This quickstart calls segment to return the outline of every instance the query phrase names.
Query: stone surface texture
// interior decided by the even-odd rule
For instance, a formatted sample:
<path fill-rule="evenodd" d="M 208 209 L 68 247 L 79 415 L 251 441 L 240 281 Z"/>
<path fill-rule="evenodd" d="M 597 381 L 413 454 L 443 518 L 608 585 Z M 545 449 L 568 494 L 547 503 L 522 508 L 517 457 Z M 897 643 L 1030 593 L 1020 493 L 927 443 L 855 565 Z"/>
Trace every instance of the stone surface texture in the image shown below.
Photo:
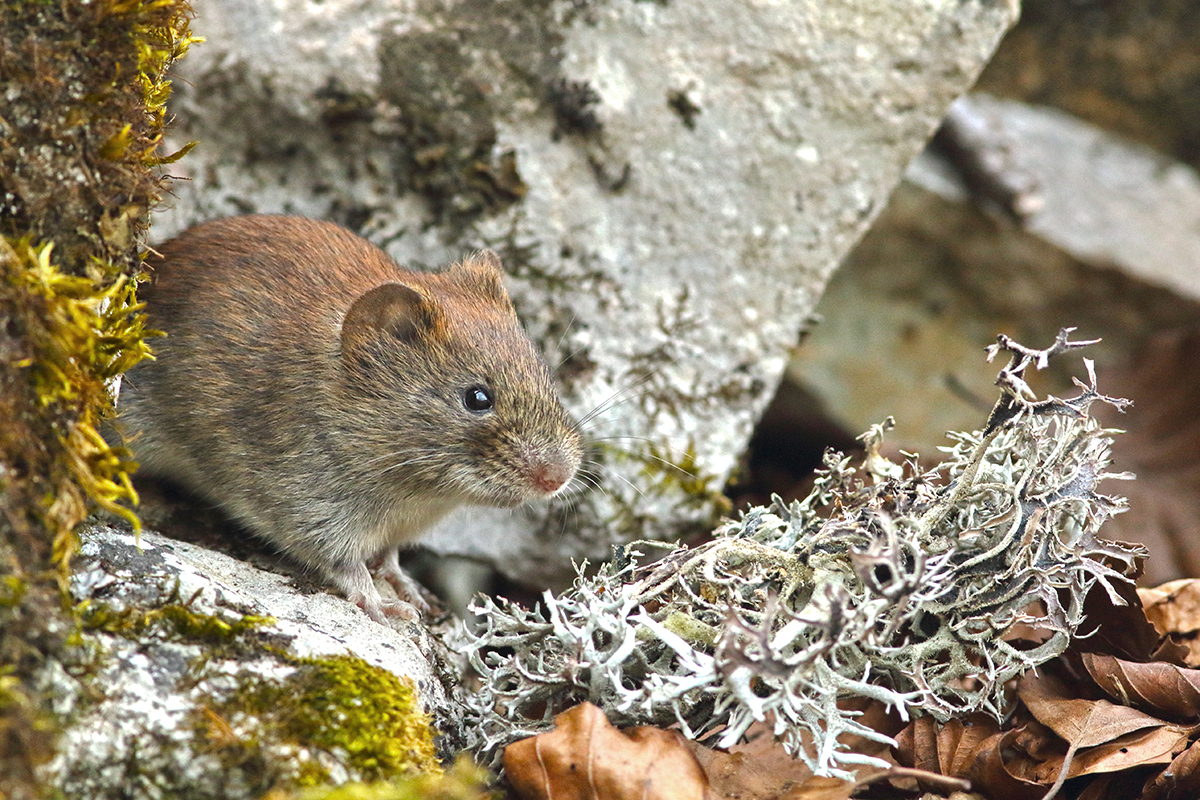
<path fill-rule="evenodd" d="M 992 0 L 839 0 L 835 2 L 482 2 L 377 3 L 360 0 L 206 0 L 198 4 L 194 30 L 208 39 L 183 61 L 175 84 L 173 144 L 199 139 L 201 145 L 173 168 L 175 200 L 156 220 L 157 241 L 205 219 L 245 212 L 290 212 L 338 220 L 378 243 L 404 264 L 436 268 L 481 245 L 496 248 L 505 260 L 517 309 L 562 380 L 567 403 L 586 422 L 603 488 L 575 498 L 560 513 L 479 511 L 449 520 L 427 540 L 438 551 L 491 561 L 512 578 L 546 580 L 570 573 L 569 558 L 606 557 L 613 542 L 639 536 L 676 536 L 690 525 L 708 524 L 718 506 L 715 492 L 731 472 L 830 274 L 870 223 L 951 102 L 970 85 L 1017 12 L 1015 3 Z"/>
<path fill-rule="evenodd" d="M 1142 145 L 1133 143 L 1062 111 L 975 94 L 958 101 L 992 128 L 994 135 L 1008 142 L 1013 167 L 1033 176 L 1040 187 L 1042 208 L 1026 220 L 1025 230 L 1085 263 L 1110 266 L 1146 284 L 1167 288 L 1181 296 L 1200 301 L 1200 237 L 1200 178 L 1195 169 Z M 914 182 L 952 196 L 957 190 L 945 186 L 935 174 L 937 167 L 930 158 L 921 158 L 907 174 Z"/>
<path fill-rule="evenodd" d="M 79 664 L 69 672 L 52 662 L 42 675 L 45 686 L 56 699 L 55 713 L 69 722 L 60 738 L 57 757 L 44 768 L 44 779 L 70 797 L 154 797 L 159 796 L 256 797 L 268 788 L 254 783 L 273 776 L 289 775 L 311 760 L 337 781 L 355 777 L 336 755 L 316 747 L 262 748 L 262 763 L 230 766 L 204 731 L 205 709 L 233 692 L 241 674 L 258 681 L 286 679 L 296 669 L 270 649 L 298 658 L 351 655 L 415 682 L 421 705 L 447 732 L 455 729 L 447 695 L 435 669 L 434 645 L 428 633 L 415 624 L 398 622 L 395 630 L 372 623 L 353 604 L 324 592 L 303 594 L 282 577 L 212 551 L 143 531 L 139 545 L 130 533 L 98 524 L 85 529 L 70 588 L 75 599 L 113 614 L 142 612 L 181 602 L 195 615 L 214 616 L 233 626 L 245 616 L 274 618 L 253 626 L 254 647 L 221 647 L 226 642 L 142 635 L 127 637 L 96 629 L 84 634 L 84 647 L 94 655 L 81 683 Z M 252 726 L 229 733 L 251 741 L 256 734 Z"/>

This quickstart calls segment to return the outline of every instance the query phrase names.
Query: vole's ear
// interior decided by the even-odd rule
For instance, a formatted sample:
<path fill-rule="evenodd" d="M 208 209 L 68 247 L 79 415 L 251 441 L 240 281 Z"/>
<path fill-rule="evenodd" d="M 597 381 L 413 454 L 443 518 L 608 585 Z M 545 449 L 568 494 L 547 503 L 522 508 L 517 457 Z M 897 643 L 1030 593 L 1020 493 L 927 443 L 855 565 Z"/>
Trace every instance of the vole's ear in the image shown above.
<path fill-rule="evenodd" d="M 341 334 L 341 352 L 344 358 L 362 345 L 374 340 L 380 333 L 385 333 L 403 341 L 413 341 L 424 337 L 437 327 L 439 310 L 434 300 L 417 289 L 398 283 L 389 283 L 377 287 L 360 296 L 353 304 L 343 320 Z"/>
<path fill-rule="evenodd" d="M 454 264 L 447 273 L 463 286 L 486 298 L 507 304 L 509 300 L 503 281 L 504 274 L 499 256 L 493 250 L 483 250 L 470 255 L 461 262 Z"/>

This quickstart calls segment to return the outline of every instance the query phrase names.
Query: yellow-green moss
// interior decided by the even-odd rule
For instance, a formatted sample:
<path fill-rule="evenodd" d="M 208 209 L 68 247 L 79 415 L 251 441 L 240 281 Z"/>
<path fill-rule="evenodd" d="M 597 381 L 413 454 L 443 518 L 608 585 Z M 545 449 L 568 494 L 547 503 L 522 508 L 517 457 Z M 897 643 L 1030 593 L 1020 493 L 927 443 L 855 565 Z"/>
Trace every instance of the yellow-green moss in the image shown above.
<path fill-rule="evenodd" d="M 107 383 L 148 354 L 133 278 L 141 269 L 140 245 L 162 186 L 154 168 L 166 160 L 159 153 L 170 86 L 165 70 L 195 41 L 187 29 L 192 11 L 185 0 L 99 0 L 92 2 L 35 3 L 6 0 L 0 24 L 0 81 L 10 88 L 0 144 L 0 183 L 6 190 L 0 224 L 0 302 L 17 355 L 0 378 L 0 390 L 14 407 L 0 436 L 5 462 L 25 466 L 19 482 L 3 486 L 5 506 L 47 529 L 53 541 L 50 560 L 64 571 L 72 542 L 69 530 L 87 513 L 87 498 L 137 524 L 130 508 L 137 500 L 127 476 L 135 465 L 124 450 L 110 448 L 96 431 L 101 418 L 112 410 Z M 20 384 L 23 375 L 32 388 L 29 395 Z"/>
<path fill-rule="evenodd" d="M 249 766 L 265 771 L 271 784 L 287 786 L 315 786 L 329 781 L 328 771 L 314 761 L 303 762 L 289 774 L 279 762 L 263 754 L 269 750 L 303 748 L 321 750 L 346 767 L 357 780 L 382 781 L 420 774 L 440 774 L 429 719 L 420 708 L 413 683 L 352 655 L 317 658 L 287 659 L 296 669 L 287 679 L 275 680 L 242 672 L 238 689 L 230 696 L 205 706 L 196 722 L 206 741 L 231 770 Z"/>
<path fill-rule="evenodd" d="M 641 478 L 636 486 L 643 494 L 672 495 L 677 498 L 676 508 L 696 510 L 698 527 L 707 528 L 732 510 L 731 502 L 722 492 L 717 477 L 702 470 L 697 460 L 694 444 L 690 443 L 680 456 L 673 455 L 669 447 L 650 442 L 639 449 L 629 449 L 602 442 L 597 445 L 599 453 L 605 458 L 617 463 L 635 463 L 641 465 Z M 611 523 L 635 539 L 647 522 L 632 504 L 617 502 L 617 514 Z"/>
<path fill-rule="evenodd" d="M 336 787 L 307 788 L 295 793 L 279 791 L 268 794 L 263 800 L 482 800 L 501 797 L 499 793 L 486 791 L 489 774 L 466 757 L 458 759 L 452 767 L 443 774 L 431 773 L 406 777 L 397 780 L 371 783 L 351 783 Z"/>
<path fill-rule="evenodd" d="M 103 631 L 135 640 L 143 640 L 147 635 L 172 640 L 217 644 L 225 644 L 274 622 L 273 618 L 250 615 L 244 615 L 232 623 L 218 616 L 198 613 L 184 603 L 173 602 L 150 610 L 134 608 L 118 611 L 104 604 L 84 603 L 79 607 L 83 628 L 92 631 Z"/>
<path fill-rule="evenodd" d="M 12 607 L 18 605 L 24 597 L 27 587 L 26 583 L 14 575 L 7 575 L 0 579 L 0 606 L 7 607 Z"/>
<path fill-rule="evenodd" d="M 48 699 L 39 694 L 32 679 L 48 660 L 70 661 L 74 630 L 64 592 L 74 527 L 88 513 L 88 499 L 130 517 L 135 498 L 127 476 L 133 465 L 127 453 L 109 447 L 96 432 L 101 418 L 112 409 L 105 383 L 146 353 L 132 281 L 141 268 L 140 248 L 162 185 L 156 172 L 169 84 L 165 69 L 194 41 L 187 32 L 191 11 L 186 0 L 63 0 L 56 2 L 0 1 L 0 85 L 7 87 L 0 125 L 0 411 L 0 666 L 8 683 L 0 711 L 0 796 L 43 797 L 54 793 L 40 783 L 35 767 L 54 753 Z"/>
<path fill-rule="evenodd" d="M 76 410 L 54 429 L 69 474 L 77 487 L 65 487 L 49 502 L 46 512 L 56 531 L 54 561 L 63 567 L 71 551 L 70 529 L 87 511 L 81 491 L 101 506 L 130 520 L 137 529 L 139 522 L 129 507 L 138 501 L 128 475 L 136 466 L 127 450 L 110 446 L 97 431 L 100 415 L 110 410 L 109 382 L 149 354 L 143 315 L 134 295 L 134 282 L 120 275 L 110 282 L 65 273 L 53 260 L 53 244 L 35 246 L 27 239 L 15 242 L 0 239 L 0 262 L 10 285 L 22 291 L 37 310 L 36 318 L 27 320 L 29 351 L 17 364 L 28 371 L 40 406 L 53 412 Z M 97 272 L 113 273 L 112 265 L 95 265 Z"/>
<path fill-rule="evenodd" d="M 176 600 L 155 608 L 117 610 L 100 603 L 80 604 L 80 616 L 86 631 L 102 631 L 143 643 L 149 639 L 203 644 L 202 654 L 189 665 L 187 686 L 200 686 L 210 674 L 214 659 L 232 658 L 243 661 L 269 659 L 294 670 L 285 679 L 272 679 L 245 668 L 236 676 L 237 688 L 230 693 L 222 692 L 201 702 L 192 714 L 198 752 L 214 752 L 229 772 L 240 772 L 254 791 L 324 785 L 331 777 L 322 762 L 299 754 L 319 750 L 347 768 L 356 780 L 387 781 L 405 777 L 440 774 L 429 717 L 420 708 L 413 682 L 351 655 L 300 659 L 278 649 L 257 634 L 274 620 L 249 614 L 232 621 L 194 611 L 189 603 Z"/>

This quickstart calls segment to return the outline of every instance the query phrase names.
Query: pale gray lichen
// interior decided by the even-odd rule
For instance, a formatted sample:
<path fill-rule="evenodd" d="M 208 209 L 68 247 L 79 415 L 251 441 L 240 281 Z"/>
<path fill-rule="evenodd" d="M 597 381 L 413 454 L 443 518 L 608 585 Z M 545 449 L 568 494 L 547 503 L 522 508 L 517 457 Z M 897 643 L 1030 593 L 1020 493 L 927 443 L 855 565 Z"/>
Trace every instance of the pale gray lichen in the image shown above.
<path fill-rule="evenodd" d="M 1122 408 L 1129 403 L 1098 393 L 1092 363 L 1084 359 L 1089 380 L 1076 398 L 1037 400 L 1023 378 L 1027 367 L 1044 368 L 1049 357 L 1091 342 L 1069 342 L 1066 328 L 1046 350 L 1031 350 L 1002 336 L 988 351 L 1012 356 L 997 381 L 1002 394 L 982 431 L 955 435 L 944 464 L 922 472 L 914 455 L 898 465 L 879 453 L 887 422 L 863 435 L 867 456 L 858 470 L 840 453 L 828 453 L 811 494 L 801 502 L 755 508 L 720 528 L 712 541 L 694 549 L 676 545 L 651 564 L 631 545 L 593 577 L 580 577 L 565 596 L 544 595 L 543 605 L 531 611 L 502 600 L 485 599 L 474 609 L 483 622 L 466 650 L 482 686 L 468 698 L 468 728 L 475 750 L 492 759 L 510 741 L 549 729 L 556 713 L 584 699 L 599 705 L 616 725 L 676 724 L 691 738 L 711 733 L 718 747 L 736 744 L 754 721 L 767 722 L 788 750 L 820 774 L 849 777 L 851 765 L 883 763 L 840 742 L 843 733 L 890 743 L 838 701 L 852 697 L 874 698 L 902 716 L 925 712 L 940 719 L 982 710 L 1001 718 L 1007 705 L 1006 681 L 1064 652 L 1083 619 L 1083 599 L 1098 583 L 1117 604 L 1124 604 L 1112 586 L 1132 572 L 1141 549 L 1097 538 L 1101 523 L 1124 508 L 1124 500 L 1096 492 L 1100 480 L 1132 476 L 1107 472 L 1112 434 L 1088 414 L 1094 400 Z"/>

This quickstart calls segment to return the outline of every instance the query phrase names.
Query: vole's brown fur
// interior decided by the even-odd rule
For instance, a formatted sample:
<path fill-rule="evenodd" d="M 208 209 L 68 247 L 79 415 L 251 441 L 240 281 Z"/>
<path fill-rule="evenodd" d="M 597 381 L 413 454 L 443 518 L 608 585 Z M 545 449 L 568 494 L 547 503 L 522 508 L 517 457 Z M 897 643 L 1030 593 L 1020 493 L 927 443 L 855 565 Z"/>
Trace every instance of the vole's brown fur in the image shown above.
<path fill-rule="evenodd" d="M 556 493 L 577 472 L 582 438 L 558 400 L 551 376 L 517 322 L 495 254 L 480 253 L 440 274 L 406 272 L 378 248 L 334 224 L 294 217 L 247 215 L 203 224 L 160 247 L 152 285 L 144 291 L 151 326 L 169 334 L 155 345 L 157 359 L 130 370 L 120 401 L 122 424 L 143 467 L 209 497 L 253 531 L 324 574 L 378 620 L 385 611 L 412 612 L 382 603 L 364 562 L 379 557 L 383 576 L 420 605 L 395 552 L 460 503 L 509 507 Z M 480 387 L 490 392 L 495 406 L 472 410 L 466 394 Z"/>

